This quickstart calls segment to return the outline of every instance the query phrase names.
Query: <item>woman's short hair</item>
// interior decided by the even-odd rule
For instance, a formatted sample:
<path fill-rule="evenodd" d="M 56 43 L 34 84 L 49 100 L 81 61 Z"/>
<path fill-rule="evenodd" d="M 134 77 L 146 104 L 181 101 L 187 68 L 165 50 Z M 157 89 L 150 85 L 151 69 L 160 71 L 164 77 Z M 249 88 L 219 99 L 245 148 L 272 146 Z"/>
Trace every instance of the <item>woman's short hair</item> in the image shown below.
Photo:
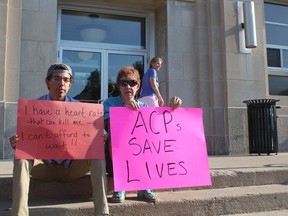
<path fill-rule="evenodd" d="M 136 80 L 139 87 L 141 83 L 141 80 L 139 72 L 137 69 L 131 66 L 126 66 L 122 68 L 121 68 L 119 72 L 118 71 L 117 82 L 117 86 L 119 82 L 119 81 L 124 78 L 127 78 L 133 76 Z"/>

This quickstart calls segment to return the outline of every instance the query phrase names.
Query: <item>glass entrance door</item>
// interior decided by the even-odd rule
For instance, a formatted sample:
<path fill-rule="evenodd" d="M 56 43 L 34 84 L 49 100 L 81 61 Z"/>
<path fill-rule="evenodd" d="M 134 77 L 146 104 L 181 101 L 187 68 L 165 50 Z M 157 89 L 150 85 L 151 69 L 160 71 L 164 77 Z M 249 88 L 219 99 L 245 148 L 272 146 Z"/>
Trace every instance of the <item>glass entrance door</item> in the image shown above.
<path fill-rule="evenodd" d="M 108 95 L 111 96 L 115 96 L 119 94 L 119 93 L 116 87 L 116 81 L 118 72 L 122 67 L 127 66 L 133 66 L 139 71 L 141 79 L 143 74 L 144 68 L 144 59 L 145 59 L 144 55 L 129 54 L 111 53 L 109 54 L 108 55 L 108 84 L 109 82 L 108 89 Z"/>
<path fill-rule="evenodd" d="M 123 52 L 108 50 L 91 51 L 81 50 L 70 50 L 66 48 L 62 50 L 62 62 L 69 65 L 72 69 L 73 72 L 74 82 L 70 90 L 68 95 L 80 101 L 85 102 L 89 102 L 98 103 L 102 101 L 111 96 L 115 96 L 119 94 L 116 87 L 116 80 L 118 72 L 122 67 L 127 66 L 133 66 L 139 71 L 141 78 L 144 70 L 144 59 L 146 59 L 145 53 L 139 53 Z"/>
<path fill-rule="evenodd" d="M 63 58 L 62 56 L 63 61 L 62 62 L 69 65 L 72 69 L 73 72 L 74 82 L 69 92 L 70 96 L 78 100 L 85 102 L 98 102 L 101 98 L 101 79 L 102 75 L 101 58 L 101 53 L 97 52 L 68 50 L 63 50 Z"/>
<path fill-rule="evenodd" d="M 59 61 L 68 64 L 72 68 L 75 81 L 70 90 L 69 95 L 74 98 L 84 102 L 99 102 L 111 96 L 117 95 L 116 82 L 116 78 L 119 70 L 125 66 L 133 66 L 137 68 L 142 76 L 144 68 L 144 62 L 149 52 L 149 44 L 154 44 L 147 41 L 147 29 L 151 30 L 152 26 L 148 27 L 147 23 L 153 23 L 146 20 L 150 17 L 147 13 L 137 15 L 133 12 L 124 11 L 115 13 L 115 11 L 100 11 L 102 10 L 88 11 L 82 10 L 76 11 L 63 8 L 59 14 Z"/>

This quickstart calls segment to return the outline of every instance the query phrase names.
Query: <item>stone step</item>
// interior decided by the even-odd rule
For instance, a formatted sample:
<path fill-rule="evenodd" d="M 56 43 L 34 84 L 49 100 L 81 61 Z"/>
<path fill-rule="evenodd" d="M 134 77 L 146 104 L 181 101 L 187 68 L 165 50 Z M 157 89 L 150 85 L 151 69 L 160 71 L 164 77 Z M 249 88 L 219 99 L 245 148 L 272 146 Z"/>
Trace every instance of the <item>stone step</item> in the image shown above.
<path fill-rule="evenodd" d="M 155 204 L 147 203 L 137 200 L 136 194 L 130 193 L 124 203 L 118 204 L 109 204 L 111 216 L 115 215 L 119 216 L 123 215 L 128 216 L 142 215 L 173 216 L 183 216 L 192 215 L 194 216 L 203 215 L 207 216 L 212 215 L 228 215 L 261 212 L 276 211 L 288 209 L 288 185 L 273 184 L 273 185 L 250 186 L 212 189 L 198 190 L 189 190 L 173 192 L 159 192 L 160 201 Z M 62 215 L 77 216 L 82 215 L 93 216 L 93 205 L 91 200 L 75 200 L 71 199 L 67 200 L 55 199 L 52 201 L 36 200 L 30 201 L 30 216 L 49 216 Z M 0 216 L 9 216 L 8 203 L 3 201 L 0 205 Z"/>
<path fill-rule="evenodd" d="M 211 171 L 212 186 L 208 187 L 201 187 L 200 189 L 215 188 L 213 189 L 220 188 L 230 187 L 251 186 L 263 185 L 276 184 L 282 184 L 288 182 L 288 168 L 282 168 L 284 169 L 261 170 L 251 170 L 251 169 L 242 171 L 236 170 L 231 170 Z M 56 197 L 59 199 L 70 197 L 70 198 L 77 197 L 87 198 L 91 196 L 92 187 L 89 174 L 75 181 L 67 183 L 51 182 L 43 182 L 31 179 L 30 185 L 29 200 L 37 200 L 41 199 L 46 200 L 54 199 Z M 7 177 L 5 178 L 0 178 L 0 189 L 1 193 L 0 200 L 12 200 L 12 177 Z M 108 195 L 113 193 L 113 178 L 108 177 Z M 169 189 L 159 190 L 155 191 L 170 191 L 193 190 L 200 188 L 194 187 L 188 188 Z"/>
<path fill-rule="evenodd" d="M 288 214 L 288 209 L 284 209 L 284 210 L 271 211 L 263 212 L 258 212 L 246 213 L 238 214 L 234 214 L 224 215 L 227 216 L 287 216 Z"/>
<path fill-rule="evenodd" d="M 220 215 L 251 214 L 265 212 L 277 211 L 281 212 L 288 208 L 287 204 L 288 202 L 288 153 L 283 153 L 273 156 L 223 156 L 209 157 L 209 163 L 212 181 L 212 187 L 171 189 L 156 190 L 161 200 L 154 205 L 137 200 L 135 192 L 130 192 L 126 201 L 121 204 L 109 204 L 111 215 L 164 215 L 168 216 L 173 215 Z M 54 182 L 42 182 L 31 180 L 29 206 L 31 210 L 31 215 L 41 215 L 45 216 L 56 215 L 92 215 L 93 207 L 91 199 L 91 190 L 90 175 L 86 176 L 76 181 L 65 184 Z M 8 209 L 11 205 L 12 181 L 12 170 L 13 166 L 12 161 L 0 161 L 0 216 L 5 216 L 9 215 Z M 113 189 L 113 183 L 112 178 L 108 178 L 109 198 Z"/>

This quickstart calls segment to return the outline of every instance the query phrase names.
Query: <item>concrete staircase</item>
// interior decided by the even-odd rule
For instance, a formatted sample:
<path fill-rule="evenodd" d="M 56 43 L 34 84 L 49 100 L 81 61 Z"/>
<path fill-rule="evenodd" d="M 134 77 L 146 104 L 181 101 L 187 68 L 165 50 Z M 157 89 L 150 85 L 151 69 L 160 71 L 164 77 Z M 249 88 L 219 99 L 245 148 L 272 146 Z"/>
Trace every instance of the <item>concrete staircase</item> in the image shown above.
<path fill-rule="evenodd" d="M 120 215 L 130 216 L 139 215 L 154 215 L 161 216 L 190 215 L 194 216 L 203 215 L 240 215 L 244 216 L 259 215 L 288 215 L 288 153 L 281 153 L 281 154 L 269 156 L 237 156 L 209 157 L 209 163 L 213 185 L 210 187 L 163 190 L 157 190 L 160 201 L 155 204 L 147 203 L 137 200 L 135 192 L 130 192 L 125 202 L 121 204 L 110 204 L 110 215 Z M 90 176 L 88 175 L 76 181 L 65 184 L 54 182 L 48 182 L 31 181 L 29 206 L 31 216 L 48 216 L 53 215 L 66 216 L 93 215 L 93 205 L 91 199 L 91 189 Z M 4 161 L 0 163 L 0 216 L 8 216 L 11 203 L 12 179 L 12 161 Z M 111 178 L 109 178 L 109 193 L 108 200 L 111 195 L 113 188 L 113 183 Z"/>

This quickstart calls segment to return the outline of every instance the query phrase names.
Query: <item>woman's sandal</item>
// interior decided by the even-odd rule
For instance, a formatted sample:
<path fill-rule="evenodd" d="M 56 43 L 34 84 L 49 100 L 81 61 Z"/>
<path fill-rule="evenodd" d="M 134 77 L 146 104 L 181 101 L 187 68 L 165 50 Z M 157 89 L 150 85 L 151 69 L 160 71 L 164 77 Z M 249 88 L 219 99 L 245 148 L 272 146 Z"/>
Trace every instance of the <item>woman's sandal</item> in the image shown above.
<path fill-rule="evenodd" d="M 152 190 L 141 190 L 143 191 L 139 191 L 137 194 L 137 197 L 143 200 L 149 202 L 151 202 L 156 203 L 154 202 L 159 201 L 158 197 L 156 196 Z"/>
<path fill-rule="evenodd" d="M 114 192 L 112 197 L 111 200 L 112 203 L 121 203 L 125 201 L 126 195 L 125 191 L 121 191 L 119 192 Z"/>

